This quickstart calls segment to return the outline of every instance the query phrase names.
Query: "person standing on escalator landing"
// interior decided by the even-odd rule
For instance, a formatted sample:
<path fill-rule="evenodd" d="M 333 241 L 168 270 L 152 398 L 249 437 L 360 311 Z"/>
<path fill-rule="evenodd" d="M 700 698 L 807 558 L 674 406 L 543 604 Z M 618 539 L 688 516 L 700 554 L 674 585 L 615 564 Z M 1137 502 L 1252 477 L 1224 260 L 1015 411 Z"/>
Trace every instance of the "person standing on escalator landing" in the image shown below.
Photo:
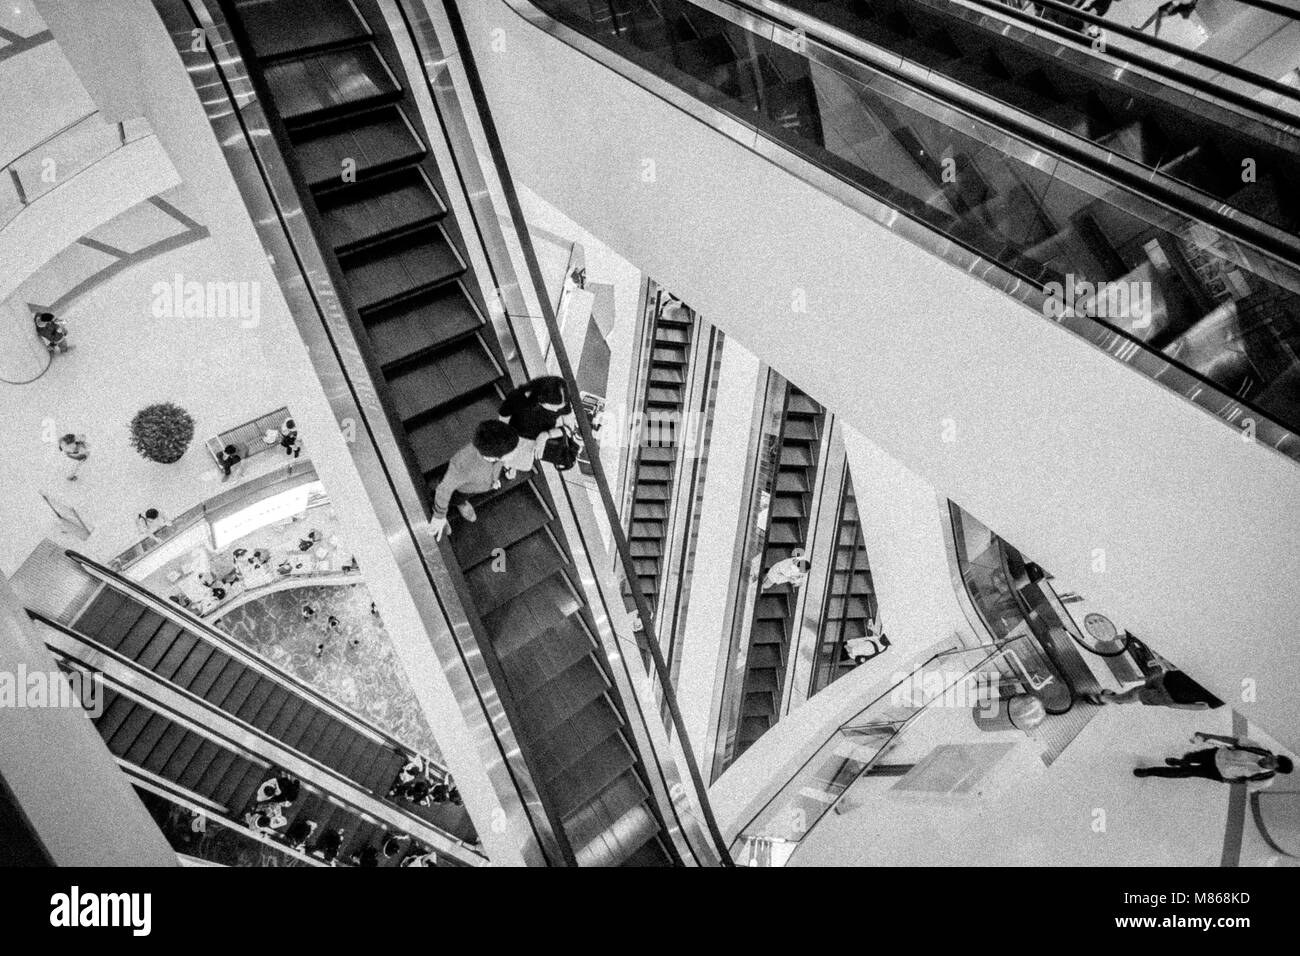
<path fill-rule="evenodd" d="M 448 510 L 453 501 L 458 498 L 457 508 L 464 520 L 472 523 L 478 517 L 467 496 L 486 493 L 500 487 L 503 475 L 509 481 L 517 471 L 532 471 L 541 446 L 537 442 L 520 436 L 511 426 L 501 421 L 487 420 L 477 426 L 473 440 L 454 454 L 443 477 L 436 488 L 430 525 L 437 539 L 447 530 Z"/>

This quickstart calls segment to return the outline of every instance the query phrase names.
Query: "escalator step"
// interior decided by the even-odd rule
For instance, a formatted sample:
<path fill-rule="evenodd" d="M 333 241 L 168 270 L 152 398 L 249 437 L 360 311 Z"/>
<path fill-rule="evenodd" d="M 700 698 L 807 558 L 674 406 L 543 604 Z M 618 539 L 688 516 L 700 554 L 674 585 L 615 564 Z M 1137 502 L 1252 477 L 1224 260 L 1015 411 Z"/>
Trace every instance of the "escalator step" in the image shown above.
<path fill-rule="evenodd" d="M 423 290 L 435 287 L 458 277 L 465 271 L 465 265 L 439 225 L 410 236 L 405 236 L 341 257 L 340 262 L 355 306 L 362 311 L 403 299 Z"/>
<path fill-rule="evenodd" d="M 118 693 L 111 702 L 106 704 L 100 716 L 95 722 L 98 730 L 105 741 L 109 740 L 135 707 L 134 700 Z"/>
<path fill-rule="evenodd" d="M 553 628 L 566 628 L 571 617 L 578 613 L 582 605 L 566 578 L 559 574 L 544 579 L 520 594 L 507 604 L 483 616 L 483 621 L 492 639 L 493 646 L 503 661 Z"/>
<path fill-rule="evenodd" d="M 631 808 L 621 816 L 607 822 L 600 833 L 585 845 L 574 850 L 578 866 L 618 866 L 638 858 L 637 854 L 649 843 L 657 844 L 658 823 L 654 816 L 643 803 Z M 588 811 L 585 806 L 579 813 Z"/>
<path fill-rule="evenodd" d="M 367 335 L 378 364 L 386 366 L 403 359 L 432 349 L 474 331 L 483 325 L 483 320 L 458 283 L 451 283 L 393 309 L 365 316 Z"/>
<path fill-rule="evenodd" d="M 229 657 L 222 652 L 214 649 L 191 682 L 188 689 L 193 693 L 205 699 L 217 681 L 221 679 L 231 661 Z"/>
<path fill-rule="evenodd" d="M 607 739 L 584 755 L 580 760 L 548 781 L 548 788 L 554 794 L 558 812 L 561 817 L 569 817 L 621 775 L 631 769 L 635 763 L 634 757 L 620 734 Z"/>
<path fill-rule="evenodd" d="M 525 697 L 555 679 L 593 653 L 595 649 L 579 618 L 570 618 L 566 623 L 541 633 L 537 639 L 521 643 L 508 657 L 502 658 L 511 692 L 520 697 Z"/>
<path fill-rule="evenodd" d="M 273 685 L 272 692 L 266 697 L 261 706 L 256 712 L 249 711 L 248 722 L 271 735 L 271 728 L 278 725 L 283 726 L 287 724 L 287 719 L 281 724 L 281 715 L 296 697 L 283 687 Z"/>
<path fill-rule="evenodd" d="M 494 550 L 504 541 L 533 533 L 551 520 L 550 513 L 531 486 L 526 486 L 526 490 L 511 495 L 494 498 L 480 506 L 476 505 L 476 522 L 465 522 L 456 511 L 452 511 L 452 545 L 463 570 L 468 570 L 482 561 L 492 558 Z"/>
<path fill-rule="evenodd" d="M 285 740 L 288 732 L 296 717 L 309 706 L 304 699 L 295 695 L 286 694 L 283 703 L 265 725 L 267 733 L 276 739 Z"/>
<path fill-rule="evenodd" d="M 369 43 L 341 49 L 335 49 L 291 59 L 284 59 L 265 67 L 263 73 L 277 110 L 283 119 L 290 124 L 329 115 L 347 109 L 359 107 L 368 102 L 377 102 L 400 95 L 401 89 L 389 72 L 373 46 Z"/>
<path fill-rule="evenodd" d="M 373 179 L 367 184 L 327 194 L 319 204 L 326 237 L 337 254 L 377 240 L 391 233 L 410 230 L 414 227 L 440 219 L 447 212 L 442 201 L 419 168 L 413 168 Z"/>
<path fill-rule="evenodd" d="M 565 821 L 565 829 L 576 851 L 579 851 L 626 814 L 635 808 L 644 806 L 649 797 L 644 785 L 635 774 L 624 774 L 613 781 L 585 806 Z"/>
<path fill-rule="evenodd" d="M 187 631 L 182 631 L 172 643 L 163 657 L 152 669 L 161 678 L 179 684 L 175 679 L 175 675 L 194 655 L 195 651 L 202 646 L 202 642 L 194 635 Z"/>
<path fill-rule="evenodd" d="M 163 736 L 169 726 L 174 726 L 172 721 L 158 714 L 151 714 L 146 723 L 129 745 L 122 750 L 120 755 L 128 762 L 138 766 L 143 765 L 145 760 Z"/>
<path fill-rule="evenodd" d="M 183 630 L 180 625 L 165 621 L 158 629 L 145 647 L 133 658 L 143 667 L 152 671 L 165 657 L 172 645 L 181 637 Z"/>
<path fill-rule="evenodd" d="M 520 729 L 520 735 L 543 746 L 546 735 L 554 728 L 568 721 L 608 691 L 608 685 L 600 668 L 591 657 L 587 657 L 527 697 L 517 700 L 523 725 Z"/>
<path fill-rule="evenodd" d="M 495 571 L 490 563 L 483 563 L 465 573 L 465 578 L 482 613 L 490 613 L 547 577 L 559 573 L 566 567 L 567 561 L 546 529 L 541 529 L 516 542 L 504 545 L 504 571 Z"/>
<path fill-rule="evenodd" d="M 210 701 L 227 713 L 232 715 L 236 714 L 262 678 L 255 671 L 243 665 L 238 665 L 242 671 L 229 693 L 219 700 L 209 697 Z"/>
<path fill-rule="evenodd" d="M 73 629 L 108 646 L 107 630 L 112 617 L 126 603 L 124 598 L 112 589 L 104 587 L 72 624 Z"/>
<path fill-rule="evenodd" d="M 164 771 L 190 735 L 186 728 L 176 722 L 169 722 L 166 729 L 156 745 L 140 765 L 146 770 L 160 776 L 165 776 Z"/>
<path fill-rule="evenodd" d="M 191 758 L 185 765 L 182 771 L 174 778 L 178 784 L 187 789 L 198 792 L 197 788 L 213 763 L 221 754 L 230 752 L 224 750 L 214 742 L 197 734 L 192 734 L 197 743 Z"/>
<path fill-rule="evenodd" d="M 536 763 L 537 772 L 545 779 L 549 779 L 565 771 L 590 751 L 602 744 L 609 737 L 622 731 L 622 721 L 602 695 L 568 720 L 552 728 L 542 740 L 535 741 L 531 754 Z"/>
<path fill-rule="evenodd" d="M 255 55 L 263 58 L 337 42 L 368 34 L 368 30 L 347 0 L 314 0 L 310 16 L 303 16 L 301 6 L 291 0 L 237 0 L 237 10 L 249 36 Z"/>
<path fill-rule="evenodd" d="M 237 814 L 243 807 L 230 806 L 229 800 L 236 790 L 239 783 L 246 774 L 248 765 L 233 752 L 222 748 L 213 758 L 194 788 L 197 793 L 225 806 Z"/>
<path fill-rule="evenodd" d="M 501 372 L 485 345 L 477 336 L 472 336 L 443 351 L 386 376 L 394 408 L 399 418 L 405 421 L 417 420 L 431 411 L 484 388 L 500 377 Z"/>
<path fill-rule="evenodd" d="M 198 752 L 203 742 L 203 738 L 192 732 L 186 731 L 173 752 L 157 773 L 166 779 L 178 782 Z"/>
<path fill-rule="evenodd" d="M 295 137 L 295 154 L 304 178 L 313 188 L 322 189 L 350 184 L 344 177 L 345 172 L 354 172 L 358 182 L 384 171 L 419 160 L 425 154 L 425 147 L 401 111 L 393 107 L 372 111 L 368 121 L 330 130 L 305 132 Z"/>
<path fill-rule="evenodd" d="M 137 704 L 120 724 L 111 738 L 107 740 L 109 748 L 116 756 L 122 756 L 142 732 L 153 715 L 152 711 L 142 705 Z"/>
<path fill-rule="evenodd" d="M 283 690 L 278 683 L 263 677 L 257 680 L 250 693 L 239 706 L 231 712 L 238 718 L 251 726 L 262 728 L 256 721 L 256 717 L 273 695 L 283 694 Z"/>
<path fill-rule="evenodd" d="M 250 809 L 259 785 L 270 775 L 267 768 L 250 762 L 244 761 L 247 766 L 243 774 L 234 784 L 226 803 L 238 813 Z M 235 777 L 233 770 L 228 777 L 233 781 Z"/>
<path fill-rule="evenodd" d="M 141 652 L 147 647 L 155 635 L 166 623 L 165 619 L 152 612 L 142 611 L 129 627 L 117 633 L 111 645 L 121 654 L 131 660 L 136 660 Z M 112 632 L 106 631 L 105 637 Z M 115 617 L 115 622 L 119 619 Z"/>
<path fill-rule="evenodd" d="M 312 728 L 313 724 L 323 720 L 323 716 L 314 706 L 304 702 L 302 706 L 294 713 L 289 724 L 279 736 L 280 740 L 290 747 L 297 748 L 306 735 Z"/>
<path fill-rule="evenodd" d="M 486 394 L 470 404 L 437 418 L 425 420 L 407 431 L 407 437 L 419 466 L 426 477 L 431 477 L 446 465 L 449 460 L 460 448 L 469 443 L 478 424 L 486 419 L 495 419 L 502 398 L 494 394 Z M 431 492 L 437 482 L 430 481 Z"/>

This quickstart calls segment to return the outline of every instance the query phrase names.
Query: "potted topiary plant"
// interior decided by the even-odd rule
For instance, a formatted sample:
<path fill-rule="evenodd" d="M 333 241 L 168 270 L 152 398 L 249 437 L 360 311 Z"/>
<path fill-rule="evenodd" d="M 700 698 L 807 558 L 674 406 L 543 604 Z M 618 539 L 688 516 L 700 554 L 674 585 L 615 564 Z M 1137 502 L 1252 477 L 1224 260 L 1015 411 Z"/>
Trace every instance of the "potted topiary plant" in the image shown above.
<path fill-rule="evenodd" d="M 130 424 L 131 444 L 145 459 L 166 464 L 177 462 L 185 453 L 194 436 L 195 422 L 188 412 L 173 403 L 166 402 L 148 405 L 135 415 Z"/>

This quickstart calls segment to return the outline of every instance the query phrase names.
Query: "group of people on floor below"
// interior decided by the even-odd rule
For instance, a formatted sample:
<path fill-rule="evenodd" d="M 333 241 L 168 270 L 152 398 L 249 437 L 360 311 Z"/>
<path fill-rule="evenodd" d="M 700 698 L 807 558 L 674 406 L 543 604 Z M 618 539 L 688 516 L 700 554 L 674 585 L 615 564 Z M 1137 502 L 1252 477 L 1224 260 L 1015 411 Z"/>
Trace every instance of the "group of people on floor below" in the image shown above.
<path fill-rule="evenodd" d="M 388 795 L 391 798 L 405 801 L 414 805 L 425 807 L 449 803 L 458 806 L 462 806 L 462 798 L 450 775 L 438 773 L 424 758 L 417 755 L 412 757 L 402 769 Z"/>
<path fill-rule="evenodd" d="M 423 867 L 436 865 L 436 855 L 432 850 L 419 844 L 408 834 L 385 833 L 377 843 L 370 843 L 354 851 L 345 862 L 339 857 L 348 836 L 343 828 L 328 828 L 316 836 L 321 824 L 300 815 L 288 825 L 289 810 L 302 794 L 302 782 L 287 772 L 279 772 L 261 783 L 255 794 L 253 807 L 244 816 L 243 823 L 254 832 L 277 838 L 292 850 L 303 853 L 330 866 L 346 865 L 362 867 L 378 867 L 382 862 L 398 858 L 400 867 Z"/>
<path fill-rule="evenodd" d="M 472 440 L 453 455 L 435 491 L 430 526 L 438 539 L 448 529 L 448 511 L 453 504 L 465 522 L 473 522 L 478 519 L 470 496 L 485 494 L 500 488 L 503 480 L 512 480 L 517 473 L 532 471 L 538 461 L 550 462 L 562 471 L 571 468 L 576 460 L 579 448 L 572 425 L 573 408 L 564 379 L 558 376 L 545 376 L 533 379 L 511 391 L 499 407 L 498 418 L 483 421 L 476 427 Z"/>
<path fill-rule="evenodd" d="M 223 602 L 243 592 L 268 585 L 281 578 L 296 574 L 316 574 L 326 570 L 323 561 L 330 560 L 340 546 L 336 535 L 326 540 L 320 529 L 311 529 L 292 547 L 285 548 L 275 563 L 276 556 L 266 547 L 237 547 L 230 551 L 202 553 L 193 571 L 174 570 L 167 579 L 179 589 L 168 597 L 171 601 L 202 616 L 213 612 Z M 358 574 L 360 567 L 355 555 L 351 555 L 336 568 L 340 573 Z M 149 509 L 138 517 L 148 525 L 150 513 L 155 515 L 153 522 L 165 520 L 156 509 Z"/>
<path fill-rule="evenodd" d="M 288 457 L 295 459 L 300 457 L 302 450 L 302 444 L 296 423 L 292 417 L 287 417 L 277 429 L 269 429 L 262 435 L 262 443 L 268 447 L 278 445 Z M 246 460 L 250 456 L 247 449 L 242 449 L 234 444 L 227 444 L 216 454 L 216 462 L 222 474 L 222 482 L 236 474 Z"/>

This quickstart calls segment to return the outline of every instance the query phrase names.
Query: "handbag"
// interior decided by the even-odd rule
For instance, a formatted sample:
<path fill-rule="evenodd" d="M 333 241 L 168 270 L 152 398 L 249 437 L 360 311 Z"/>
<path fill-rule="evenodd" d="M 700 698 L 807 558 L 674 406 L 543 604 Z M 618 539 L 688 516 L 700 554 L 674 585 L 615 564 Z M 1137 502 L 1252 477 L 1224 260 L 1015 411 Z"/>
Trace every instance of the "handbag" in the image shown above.
<path fill-rule="evenodd" d="M 558 471 L 566 471 L 574 467 L 581 449 L 581 445 L 568 427 L 563 427 L 563 435 L 547 439 L 545 446 L 540 457 L 544 461 L 553 464 Z"/>

